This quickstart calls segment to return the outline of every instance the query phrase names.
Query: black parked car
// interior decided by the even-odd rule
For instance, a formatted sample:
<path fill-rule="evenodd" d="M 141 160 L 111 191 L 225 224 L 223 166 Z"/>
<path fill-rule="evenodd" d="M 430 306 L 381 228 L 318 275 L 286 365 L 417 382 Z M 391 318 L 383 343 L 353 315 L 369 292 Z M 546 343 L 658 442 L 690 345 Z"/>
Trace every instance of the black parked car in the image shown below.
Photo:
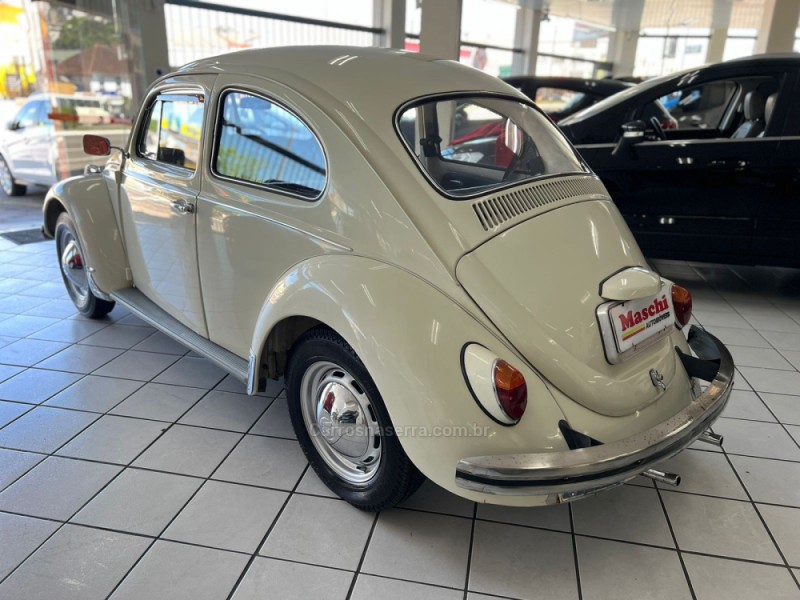
<path fill-rule="evenodd" d="M 514 76 L 503 80 L 529 97 L 555 122 L 614 94 L 631 87 L 633 84 L 609 79 L 601 80 L 561 77 Z M 453 160 L 486 164 L 505 168 L 512 158 L 503 142 L 503 121 L 490 111 L 478 110 L 476 106 L 456 103 L 453 134 L 443 154 Z M 401 131 L 408 130 L 413 124 L 400 121 Z M 669 115 L 664 111 L 664 117 L 669 120 Z M 413 137 L 413 133 L 409 131 L 409 138 Z"/>
<path fill-rule="evenodd" d="M 600 102 L 561 121 L 559 125 L 605 183 L 645 253 L 653 257 L 749 264 L 800 266 L 800 54 L 790 54 L 739 59 L 650 80 Z"/>
<path fill-rule="evenodd" d="M 603 99 L 613 95 L 632 86 L 633 84 L 613 79 L 588 79 L 564 77 L 515 76 L 502 79 L 507 83 L 518 89 L 533 100 L 553 121 L 558 122 L 578 111 L 593 105 Z"/>

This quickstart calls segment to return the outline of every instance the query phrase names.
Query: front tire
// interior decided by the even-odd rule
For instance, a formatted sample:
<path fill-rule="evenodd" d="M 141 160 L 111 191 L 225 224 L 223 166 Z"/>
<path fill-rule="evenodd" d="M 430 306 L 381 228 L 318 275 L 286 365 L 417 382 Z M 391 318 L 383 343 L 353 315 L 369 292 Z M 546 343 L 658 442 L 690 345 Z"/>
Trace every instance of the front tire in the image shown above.
<path fill-rule="evenodd" d="M 411 495 L 425 479 L 406 455 L 393 429 L 391 421 L 380 394 L 365 367 L 352 348 L 339 336 L 327 328 L 319 327 L 309 331 L 298 340 L 290 353 L 286 378 L 289 412 L 296 436 L 310 464 L 320 478 L 332 491 L 351 504 L 363 510 L 376 512 L 395 506 Z"/>
<path fill-rule="evenodd" d="M 78 311 L 85 316 L 92 319 L 98 319 L 107 315 L 114 307 L 115 303 L 101 299 L 94 295 L 89 285 L 88 270 L 74 223 L 68 213 L 64 212 L 58 216 L 55 229 L 55 240 L 61 275 L 68 293 Z"/>
<path fill-rule="evenodd" d="M 14 179 L 9 166 L 4 157 L 0 155 L 0 185 L 7 196 L 20 196 L 25 195 L 27 188 L 25 185 L 18 184 Z"/>

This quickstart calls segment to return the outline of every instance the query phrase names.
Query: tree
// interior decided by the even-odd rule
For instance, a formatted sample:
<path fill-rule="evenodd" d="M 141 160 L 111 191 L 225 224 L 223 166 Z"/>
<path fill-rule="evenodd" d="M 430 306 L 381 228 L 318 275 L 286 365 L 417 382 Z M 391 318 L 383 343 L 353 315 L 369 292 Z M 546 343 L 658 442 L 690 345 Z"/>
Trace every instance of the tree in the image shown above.
<path fill-rule="evenodd" d="M 118 39 L 112 24 L 84 17 L 72 17 L 63 24 L 59 36 L 53 44 L 53 49 L 66 50 L 76 50 L 85 49 L 95 45 L 113 45 L 117 43 Z"/>

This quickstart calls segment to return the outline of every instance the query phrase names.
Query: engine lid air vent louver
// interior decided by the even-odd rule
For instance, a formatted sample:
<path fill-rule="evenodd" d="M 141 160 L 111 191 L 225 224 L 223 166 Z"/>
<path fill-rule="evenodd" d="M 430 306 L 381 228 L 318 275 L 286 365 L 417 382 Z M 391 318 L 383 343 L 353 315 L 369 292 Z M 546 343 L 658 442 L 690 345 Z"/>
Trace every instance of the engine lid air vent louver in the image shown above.
<path fill-rule="evenodd" d="M 566 178 L 546 181 L 477 201 L 473 204 L 473 208 L 483 229 L 487 231 L 497 228 L 504 223 L 522 215 L 547 205 L 580 196 L 599 195 L 606 197 L 606 190 L 598 178 L 588 177 Z"/>

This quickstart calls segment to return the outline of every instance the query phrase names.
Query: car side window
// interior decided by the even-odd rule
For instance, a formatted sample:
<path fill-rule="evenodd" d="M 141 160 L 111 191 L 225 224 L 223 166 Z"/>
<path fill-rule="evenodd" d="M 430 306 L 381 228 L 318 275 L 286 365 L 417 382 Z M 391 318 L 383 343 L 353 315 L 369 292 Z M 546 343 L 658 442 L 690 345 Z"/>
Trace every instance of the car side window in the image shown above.
<path fill-rule="evenodd" d="M 738 84 L 734 81 L 725 80 L 709 82 L 698 86 L 694 86 L 676 90 L 657 99 L 645 107 L 642 116 L 643 120 L 648 121 L 654 117 L 658 118 L 664 129 L 692 130 L 701 129 L 716 130 L 721 128 L 723 118 L 738 88 Z"/>
<path fill-rule="evenodd" d="M 142 125 L 138 147 L 140 156 L 149 159 L 192 170 L 196 169 L 200 156 L 200 143 L 204 111 L 202 99 L 189 96 L 165 95 L 158 98 L 149 109 L 148 117 Z"/>
<path fill-rule="evenodd" d="M 221 98 L 221 117 L 218 121 L 217 148 L 213 161 L 213 170 L 216 175 L 253 184 L 263 185 L 305 198 L 312 199 L 318 197 L 324 188 L 327 174 L 325 158 L 322 146 L 308 126 L 294 114 L 280 106 L 261 97 L 239 91 L 228 91 Z"/>
<path fill-rule="evenodd" d="M 539 87 L 536 91 L 534 101 L 541 109 L 547 113 L 560 113 L 577 106 L 588 106 L 595 102 L 583 102 L 586 98 L 586 94 L 582 92 L 560 88 L 548 87 Z"/>
<path fill-rule="evenodd" d="M 679 129 L 693 128 L 706 129 L 718 129 L 726 110 L 730 103 L 737 89 L 737 84 L 732 81 L 715 81 L 703 85 L 687 88 L 668 95 L 659 100 L 677 122 Z"/>
<path fill-rule="evenodd" d="M 39 123 L 40 112 L 42 103 L 41 101 L 32 101 L 25 105 L 20 111 L 14 121 L 15 128 L 22 129 L 33 127 L 38 125 Z"/>

